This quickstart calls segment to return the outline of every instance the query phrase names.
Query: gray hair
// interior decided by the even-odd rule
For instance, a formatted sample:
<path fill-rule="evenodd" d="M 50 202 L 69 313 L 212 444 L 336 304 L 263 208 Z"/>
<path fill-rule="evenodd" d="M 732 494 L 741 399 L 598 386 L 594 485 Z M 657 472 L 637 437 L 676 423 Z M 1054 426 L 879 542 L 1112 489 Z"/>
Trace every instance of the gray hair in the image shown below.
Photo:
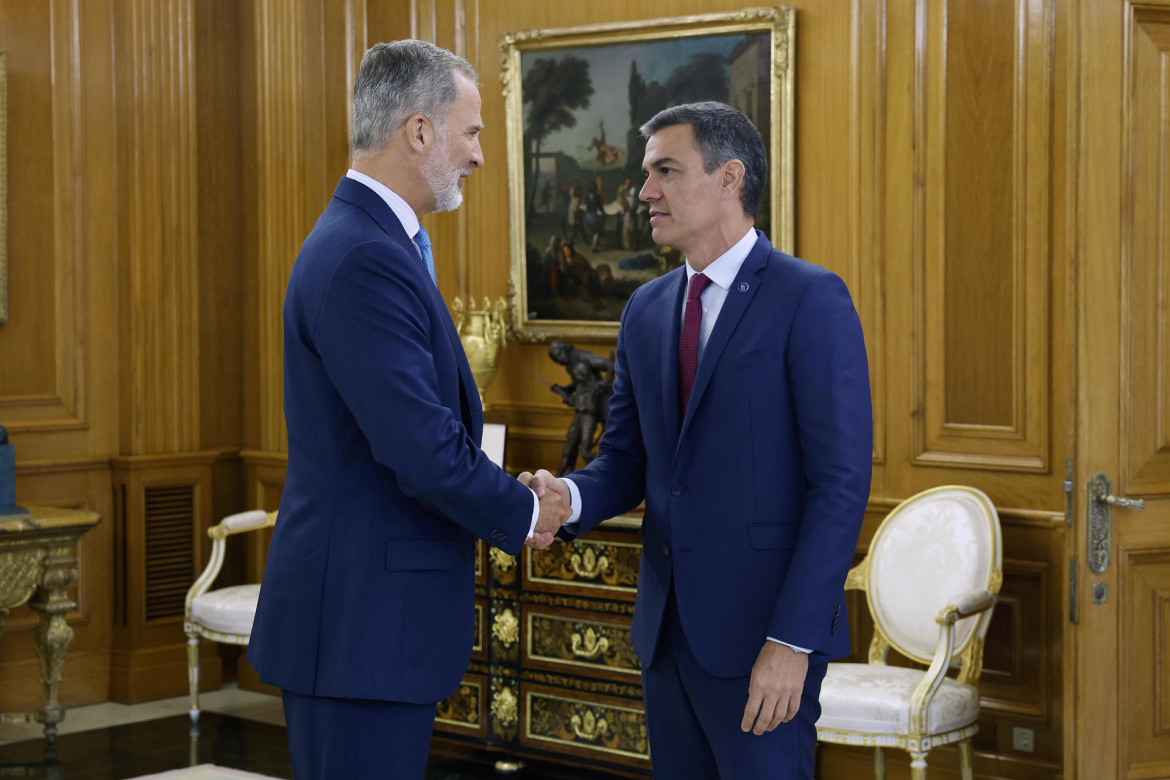
<path fill-rule="evenodd" d="M 422 114 L 437 126 L 442 126 L 449 105 L 456 97 L 458 88 L 454 71 L 459 71 L 475 84 L 478 78 L 475 70 L 466 60 L 446 50 L 424 41 L 410 39 L 374 45 L 365 52 L 354 87 L 353 106 L 353 153 L 381 150 L 389 141 L 392 134 L 413 114 Z"/>
<path fill-rule="evenodd" d="M 745 170 L 741 201 L 745 214 L 754 218 L 757 213 L 767 174 L 767 160 L 764 143 L 758 130 L 746 116 L 731 106 L 716 101 L 706 101 L 675 106 L 662 110 L 640 127 L 640 133 L 644 139 L 670 126 L 688 124 L 692 126 L 696 147 L 702 156 L 705 170 L 708 174 L 730 159 L 737 159 L 743 163 Z"/>

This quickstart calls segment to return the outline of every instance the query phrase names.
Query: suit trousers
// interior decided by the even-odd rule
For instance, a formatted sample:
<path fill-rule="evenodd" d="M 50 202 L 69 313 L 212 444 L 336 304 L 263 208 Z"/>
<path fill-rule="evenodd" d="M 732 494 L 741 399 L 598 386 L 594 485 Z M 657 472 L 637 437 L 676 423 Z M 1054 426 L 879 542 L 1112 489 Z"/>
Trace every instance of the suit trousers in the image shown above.
<path fill-rule="evenodd" d="M 654 777 L 666 780 L 812 780 L 816 742 L 815 724 L 820 715 L 819 692 L 828 665 L 822 663 L 809 665 L 799 710 L 793 719 L 760 736 L 740 731 L 751 677 L 720 678 L 711 675 L 700 665 L 690 649 L 679 616 L 672 583 L 657 649 L 650 665 L 643 669 L 642 680 Z"/>
<path fill-rule="evenodd" d="M 355 778 L 384 778 L 396 780 L 423 780 L 437 705 L 310 696 L 283 690 L 282 695 L 295 780 L 351 780 Z"/>

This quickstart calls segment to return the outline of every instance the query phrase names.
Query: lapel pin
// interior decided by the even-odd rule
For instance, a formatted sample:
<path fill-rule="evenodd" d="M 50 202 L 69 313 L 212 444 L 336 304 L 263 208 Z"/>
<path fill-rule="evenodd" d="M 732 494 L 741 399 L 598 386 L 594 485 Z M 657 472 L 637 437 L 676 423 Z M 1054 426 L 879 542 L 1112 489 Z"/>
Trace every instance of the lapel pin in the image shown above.
<path fill-rule="evenodd" d="M 741 292 L 747 292 L 749 289 L 749 284 L 745 282 L 741 282 L 737 289 Z"/>

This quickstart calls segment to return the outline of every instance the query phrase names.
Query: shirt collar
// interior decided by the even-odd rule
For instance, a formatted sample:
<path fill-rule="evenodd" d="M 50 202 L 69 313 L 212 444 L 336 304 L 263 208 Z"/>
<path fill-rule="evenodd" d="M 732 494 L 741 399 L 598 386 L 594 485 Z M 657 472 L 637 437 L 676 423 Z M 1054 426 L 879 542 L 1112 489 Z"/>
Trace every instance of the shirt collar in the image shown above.
<path fill-rule="evenodd" d="M 735 244 L 706 267 L 703 272 L 712 282 L 725 290 L 730 288 L 739 272 L 740 268 L 757 241 L 757 235 L 754 227 L 749 227 L 747 233 Z M 688 282 L 697 271 L 693 269 L 688 260 L 685 264 Z"/>
<path fill-rule="evenodd" d="M 352 168 L 347 171 L 346 176 L 365 185 L 375 192 L 389 207 L 398 219 L 409 237 L 413 238 L 418 231 L 420 226 L 417 216 L 412 208 L 401 197 L 377 180 Z"/>

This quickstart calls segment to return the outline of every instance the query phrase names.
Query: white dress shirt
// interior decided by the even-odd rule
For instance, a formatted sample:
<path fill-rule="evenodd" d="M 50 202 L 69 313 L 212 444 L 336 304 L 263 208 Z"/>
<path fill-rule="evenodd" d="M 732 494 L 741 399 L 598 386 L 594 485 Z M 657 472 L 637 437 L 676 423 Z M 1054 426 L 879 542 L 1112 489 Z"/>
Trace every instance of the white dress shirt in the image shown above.
<path fill-rule="evenodd" d="M 758 239 L 753 226 L 741 239 L 707 266 L 702 272 L 710 281 L 700 296 L 703 307 L 703 313 L 700 330 L 696 367 L 701 361 L 703 352 L 728 293 L 744 262 Z M 570 477 L 565 477 L 569 489 L 573 511 L 568 523 L 575 523 L 579 520 L 582 501 L 577 487 Z M 766 637 L 770 641 L 788 646 L 797 652 L 808 653 L 812 651 L 772 637 Z M 688 282 L 696 272 L 687 259 L 685 268 Z M 679 312 L 680 323 L 685 315 L 685 298 Z"/>

